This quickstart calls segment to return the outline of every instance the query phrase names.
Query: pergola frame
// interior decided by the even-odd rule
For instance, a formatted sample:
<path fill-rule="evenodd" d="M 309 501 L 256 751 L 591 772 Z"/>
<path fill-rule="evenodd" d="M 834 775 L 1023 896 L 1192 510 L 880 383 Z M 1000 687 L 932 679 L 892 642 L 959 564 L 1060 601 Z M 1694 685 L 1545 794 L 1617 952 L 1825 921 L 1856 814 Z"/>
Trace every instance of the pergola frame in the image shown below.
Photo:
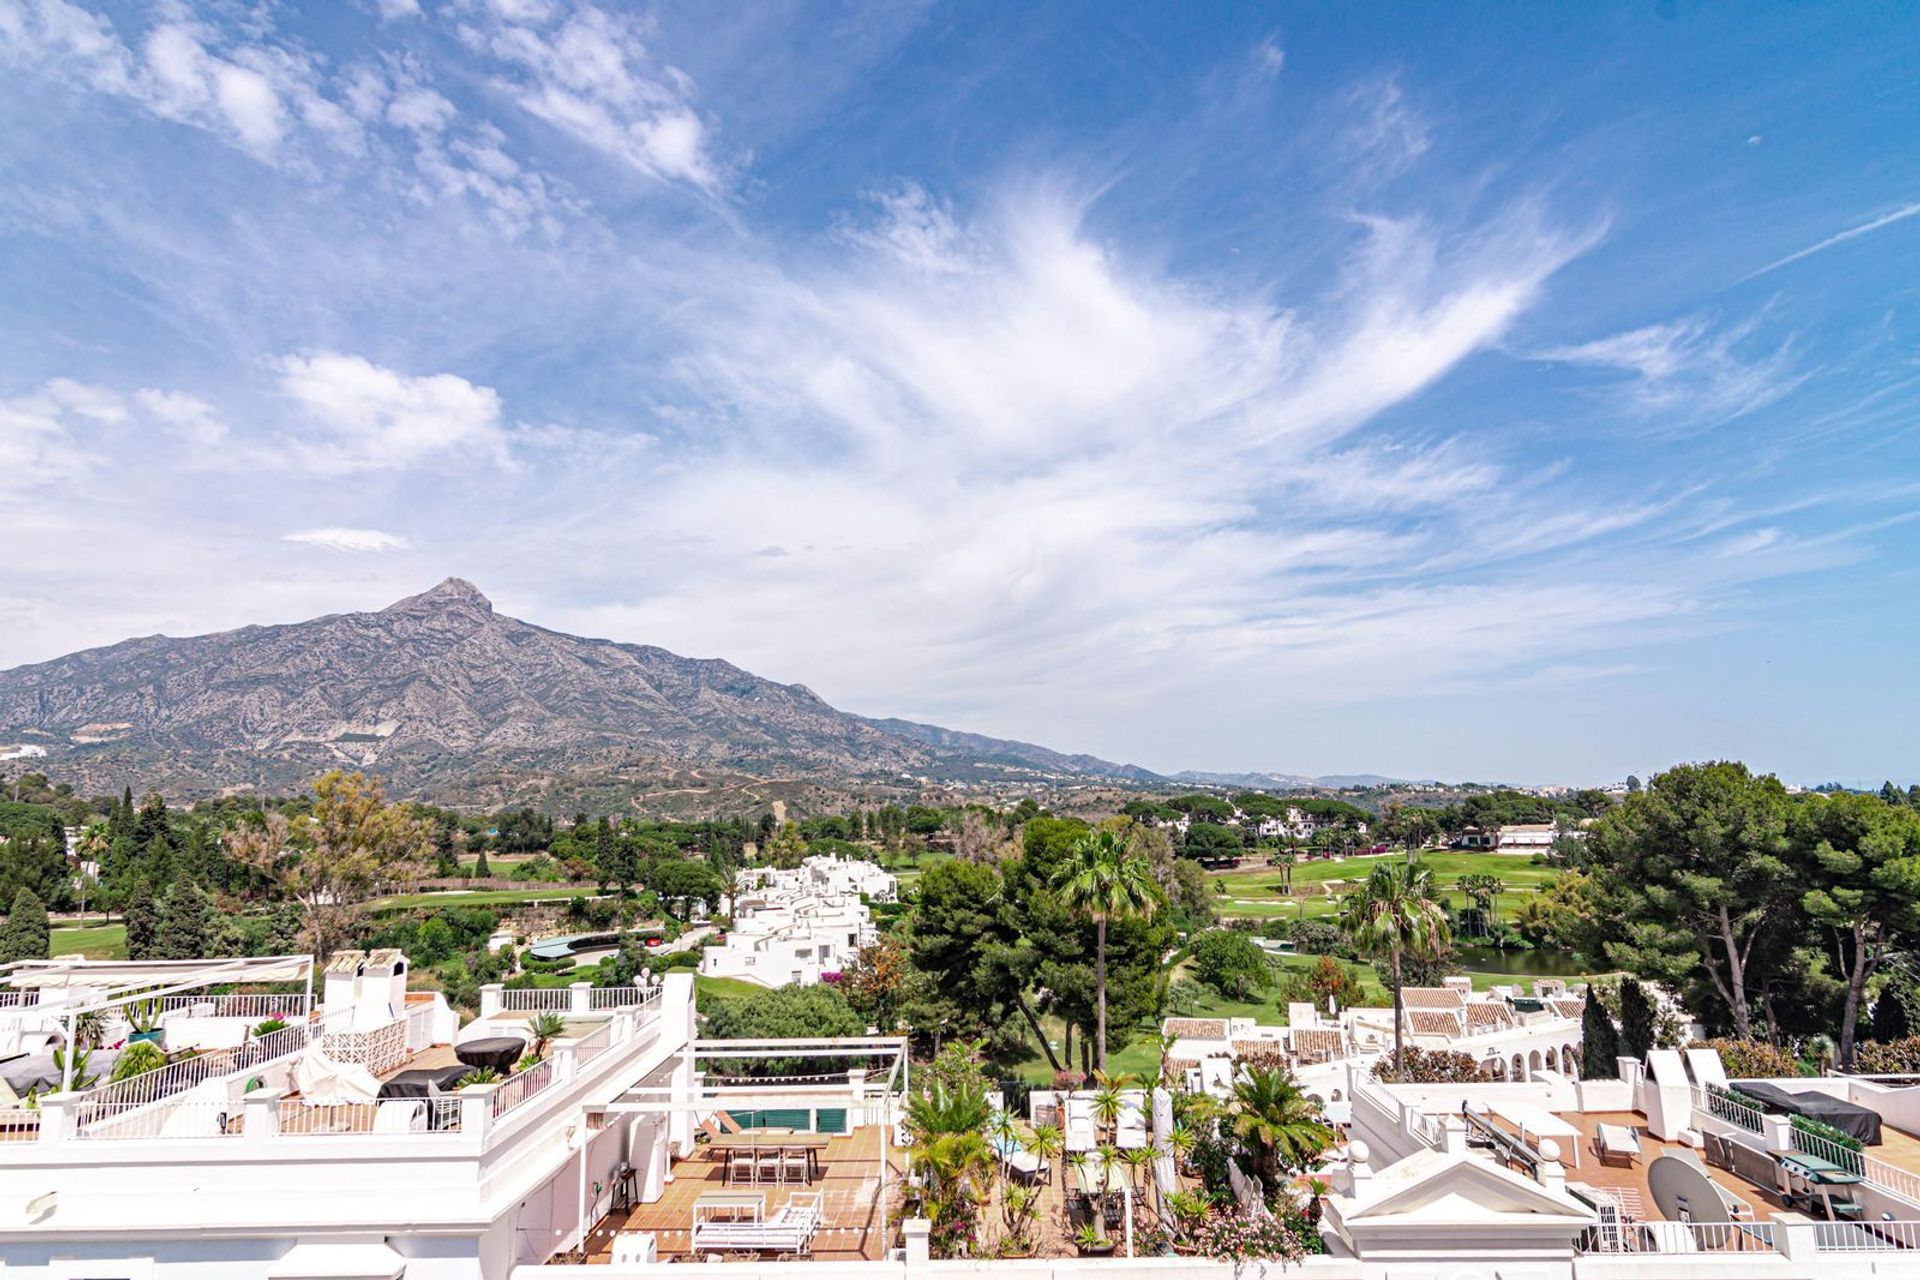
<path fill-rule="evenodd" d="M 760 1091 L 749 1085 L 724 1088 L 727 1105 L 764 1108 L 806 1106 L 810 1109 L 839 1102 L 849 1106 L 880 1101 L 879 1235 L 883 1243 L 889 1238 L 887 1174 L 892 1122 L 890 1102 L 896 1093 L 905 1094 L 909 1087 L 910 1056 L 907 1038 L 868 1036 L 839 1038 L 773 1038 L 732 1041 L 696 1040 L 684 1051 L 685 1060 L 797 1058 L 835 1059 L 891 1057 L 891 1062 L 877 1092 L 871 1079 L 857 1100 L 850 1083 L 772 1084 Z M 715 1110 L 716 1091 L 710 1087 L 689 1093 L 674 1086 L 628 1089 L 611 1102 L 593 1109 L 610 1113 L 670 1114 L 676 1112 L 698 1113 Z"/>
<path fill-rule="evenodd" d="M 117 1009 L 210 986 L 251 982 L 304 982 L 304 1025 L 311 1037 L 314 962 L 311 954 L 207 960 L 114 961 L 73 958 L 16 961 L 0 966 L 0 989 L 36 990 L 104 987 L 104 994 L 63 1006 L 61 1035 L 67 1050 L 62 1055 L 62 1092 L 71 1091 L 76 1022 L 79 1015 Z"/>

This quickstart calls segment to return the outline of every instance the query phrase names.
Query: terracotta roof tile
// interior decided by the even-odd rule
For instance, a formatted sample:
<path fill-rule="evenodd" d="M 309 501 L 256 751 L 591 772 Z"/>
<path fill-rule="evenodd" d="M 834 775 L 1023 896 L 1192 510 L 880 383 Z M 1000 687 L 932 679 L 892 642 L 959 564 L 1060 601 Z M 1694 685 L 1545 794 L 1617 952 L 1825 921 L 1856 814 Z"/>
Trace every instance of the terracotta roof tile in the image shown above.
<path fill-rule="evenodd" d="M 1226 1020 L 1213 1019 L 1170 1018 L 1164 1022 L 1164 1032 L 1177 1038 L 1225 1039 L 1227 1032 Z"/>
<path fill-rule="evenodd" d="M 1466 1001 L 1461 993 L 1450 988 L 1407 987 L 1402 989 L 1402 1002 L 1407 1009 L 1433 1009 L 1456 1010 L 1464 1007 Z"/>
<path fill-rule="evenodd" d="M 1459 1018 L 1454 1012 L 1426 1009 L 1409 1009 L 1408 1014 L 1409 1024 L 1414 1034 L 1454 1037 L 1461 1034 L 1461 1026 Z"/>

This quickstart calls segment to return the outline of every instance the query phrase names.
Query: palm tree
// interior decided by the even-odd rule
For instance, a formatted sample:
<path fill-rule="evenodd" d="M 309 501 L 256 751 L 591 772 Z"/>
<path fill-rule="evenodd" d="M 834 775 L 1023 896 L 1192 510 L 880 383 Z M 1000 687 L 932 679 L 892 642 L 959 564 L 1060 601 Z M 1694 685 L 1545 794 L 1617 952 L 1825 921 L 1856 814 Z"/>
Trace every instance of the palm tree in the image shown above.
<path fill-rule="evenodd" d="M 1432 898 L 1432 872 L 1421 862 L 1400 865 L 1382 861 L 1346 899 L 1341 921 L 1356 945 L 1369 953 L 1388 957 L 1394 1016 L 1394 1063 L 1396 1075 L 1402 1067 L 1402 962 L 1404 957 L 1431 958 L 1451 939 L 1445 911 Z"/>
<path fill-rule="evenodd" d="M 1233 1133 L 1254 1152 L 1268 1195 L 1275 1193 L 1285 1172 L 1310 1166 L 1337 1142 L 1337 1135 L 1325 1122 L 1318 1102 L 1301 1090 L 1289 1070 L 1281 1066 L 1268 1070 L 1251 1070 L 1234 1086 Z"/>
<path fill-rule="evenodd" d="M 928 1091 L 910 1101 L 905 1119 L 912 1146 L 909 1153 L 910 1165 L 923 1178 L 929 1217 L 942 1226 L 961 1221 L 972 1223 L 991 1181 L 998 1159 L 983 1130 L 991 1118 L 984 1096 L 949 1091 L 943 1082 L 936 1081 Z"/>
<path fill-rule="evenodd" d="M 1081 839 L 1072 849 L 1054 873 L 1053 885 L 1067 909 L 1089 915 L 1096 923 L 1096 975 L 1097 1023 L 1095 1050 L 1095 1069 L 1105 1070 L 1107 1053 L 1107 927 L 1109 919 L 1151 918 L 1159 902 L 1159 891 L 1146 858 L 1129 850 L 1126 840 L 1113 831 L 1101 830 Z"/>
<path fill-rule="evenodd" d="M 1063 1149 L 1063 1138 L 1060 1128 L 1052 1125 L 1042 1125 L 1036 1127 L 1026 1145 L 1029 1152 L 1041 1161 L 1047 1180 L 1051 1180 L 1053 1162 L 1060 1157 Z"/>
<path fill-rule="evenodd" d="M 1104 1071 L 1096 1071 L 1096 1086 L 1092 1099 L 1092 1112 L 1103 1133 L 1110 1134 L 1117 1125 L 1117 1121 L 1123 1109 L 1124 1101 L 1120 1079 L 1107 1076 Z"/>

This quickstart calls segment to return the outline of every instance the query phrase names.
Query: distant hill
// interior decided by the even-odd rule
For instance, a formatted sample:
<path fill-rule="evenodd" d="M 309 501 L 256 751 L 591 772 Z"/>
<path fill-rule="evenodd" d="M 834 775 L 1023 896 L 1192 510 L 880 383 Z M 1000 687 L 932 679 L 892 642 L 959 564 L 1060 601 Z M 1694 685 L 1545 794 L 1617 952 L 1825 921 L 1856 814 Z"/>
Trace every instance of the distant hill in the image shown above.
<path fill-rule="evenodd" d="M 144 637 L 0 673 L 0 741 L 44 746 L 47 765 L 99 788 L 134 781 L 188 796 L 237 788 L 294 789 L 331 766 L 374 769 L 397 794 L 448 794 L 484 782 L 491 793 L 516 794 L 513 779 L 535 775 L 652 776 L 698 789 L 710 778 L 847 783 L 908 777 L 959 781 L 1007 773 L 1148 782 L 1156 776 L 1133 766 L 899 720 L 873 720 L 838 710 L 804 687 L 770 682 L 722 660 L 685 658 L 659 648 L 571 636 L 501 615 L 470 582 L 452 579 L 382 610 L 186 638 Z"/>
<path fill-rule="evenodd" d="M 1264 772 L 1226 773 L 1195 771 L 1182 771 L 1171 776 L 1172 781 L 1200 785 L 1250 790 L 1297 790 L 1317 787 L 1331 789 L 1397 785 L 1407 780 L 1371 774 L 1309 776 L 1280 774 Z"/>

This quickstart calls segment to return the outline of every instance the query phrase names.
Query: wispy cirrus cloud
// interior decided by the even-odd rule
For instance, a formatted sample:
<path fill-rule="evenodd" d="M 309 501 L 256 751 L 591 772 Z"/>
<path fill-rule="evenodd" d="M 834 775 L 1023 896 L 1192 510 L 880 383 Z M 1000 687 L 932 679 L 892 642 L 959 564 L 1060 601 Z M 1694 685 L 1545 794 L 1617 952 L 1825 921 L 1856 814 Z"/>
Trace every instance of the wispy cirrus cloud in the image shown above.
<path fill-rule="evenodd" d="M 291 532 L 282 536 L 282 541 L 302 544 L 323 550 L 349 554 L 370 554 L 407 549 L 411 545 L 405 537 L 380 530 L 333 527 L 325 527 Z"/>
<path fill-rule="evenodd" d="M 1653 325 L 1585 342 L 1536 352 L 1540 360 L 1614 370 L 1630 376 L 1622 389 L 1625 401 L 1639 417 L 1661 431 L 1688 431 L 1720 425 L 1776 402 L 1801 383 L 1806 375 L 1795 366 L 1791 342 L 1782 342 L 1749 357 L 1741 349 L 1754 345 L 1757 320 L 1723 329 L 1703 315 Z"/>

